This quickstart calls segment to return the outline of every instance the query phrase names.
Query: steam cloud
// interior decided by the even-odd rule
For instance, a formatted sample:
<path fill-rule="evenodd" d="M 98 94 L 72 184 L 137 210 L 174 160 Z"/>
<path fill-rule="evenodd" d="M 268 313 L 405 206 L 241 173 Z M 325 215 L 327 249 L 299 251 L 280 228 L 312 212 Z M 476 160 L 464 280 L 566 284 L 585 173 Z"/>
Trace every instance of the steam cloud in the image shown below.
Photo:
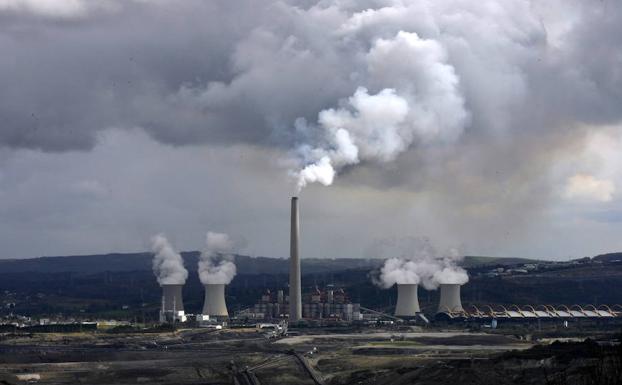
<path fill-rule="evenodd" d="M 184 284 L 187 278 L 188 273 L 184 266 L 183 260 L 180 254 L 175 251 L 172 246 L 163 234 L 159 234 L 151 238 L 152 250 L 155 254 L 154 255 L 152 266 L 154 272 L 160 285 Z"/>
<path fill-rule="evenodd" d="M 580 252 L 579 248 L 616 248 L 616 230 L 603 232 L 593 215 L 619 225 L 618 215 L 606 205 L 618 204 L 622 180 L 618 173 L 601 175 L 602 166 L 620 164 L 609 159 L 599 164 L 583 161 L 565 169 L 592 134 L 611 132 L 614 138 L 621 138 L 622 104 L 622 3 L 618 0 L 503 0 L 440 0 L 432 1 L 358 0 L 176 1 L 0 0 L 0 51 L 11 53 L 0 60 L 0 166 L 3 209 L 17 213 L 6 217 L 0 243 L 19 249 L 34 242 L 16 241 L 11 228 L 32 225 L 24 213 L 45 202 L 38 194 L 49 180 L 40 177 L 45 170 L 53 180 L 116 171 L 106 159 L 137 154 L 134 148 L 115 145 L 102 154 L 100 135 L 136 127 L 158 141 L 175 146 L 177 153 L 194 154 L 194 146 L 207 144 L 221 154 L 208 167 L 218 173 L 217 163 L 229 162 L 232 145 L 262 153 L 256 158 L 244 157 L 253 169 L 236 167 L 240 181 L 263 180 L 273 188 L 271 160 L 292 157 L 285 168 L 295 173 L 294 184 L 333 183 L 337 175 L 350 185 L 373 187 L 373 195 L 389 190 L 421 196 L 410 205 L 421 207 L 421 221 L 429 221 L 431 233 L 447 232 L 473 243 L 473 252 L 540 256 Z M 551 229 L 574 239 L 551 246 L 546 231 L 523 231 L 558 215 L 550 213 L 567 212 Z M 95 212 L 59 189 L 54 200 L 89 220 L 99 218 Z M 142 180 L 175 172 L 163 167 L 151 170 L 154 160 L 136 169 Z M 103 223 L 82 238 L 85 243 L 102 238 Z M 106 202 L 116 208 L 120 199 L 113 184 Z M 147 210 L 138 208 L 114 213 L 132 218 Z M 113 241 L 124 242 L 127 231 L 137 231 L 126 224 Z M 147 183 L 136 184 L 135 195 L 145 195 Z M 557 204 L 578 205 L 576 210 L 554 210 Z M 67 229 L 79 222 L 67 215 L 62 224 Z M 150 141 L 137 136 L 133 145 L 151 146 Z M 45 154 L 35 156 L 20 149 L 42 150 Z M 56 156 L 72 149 L 86 152 Z M 592 175 L 595 180 L 579 179 L 575 175 Z M 42 244 L 33 252 L 43 252 L 50 245 Z M 12 178 L 13 172 L 30 178 Z"/>
<path fill-rule="evenodd" d="M 201 255 L 198 265 L 198 270 L 200 281 L 204 284 L 229 284 L 236 274 L 236 266 L 233 261 L 233 257 L 231 254 L 233 247 L 233 243 L 227 234 L 212 232 L 208 232 L 206 236 L 206 249 Z"/>
<path fill-rule="evenodd" d="M 468 282 L 468 276 L 465 270 L 457 264 L 463 258 L 454 250 L 450 250 L 444 253 L 439 253 L 431 246 L 429 242 L 416 239 L 410 239 L 411 250 L 403 255 L 398 257 L 393 257 L 386 260 L 384 265 L 381 269 L 378 277 L 373 280 L 378 285 L 386 289 L 396 284 L 420 284 L 429 290 L 434 290 L 441 284 L 463 284 Z"/>
<path fill-rule="evenodd" d="M 421 38 L 418 34 L 400 31 L 395 36 L 385 39 L 376 39 L 363 59 L 363 77 L 359 83 L 386 87 L 373 95 L 364 87 L 358 87 L 352 96 L 340 102 L 342 107 L 323 110 L 319 113 L 317 127 L 307 125 L 304 120 L 297 120 L 298 131 L 319 131 L 319 145 L 302 144 L 297 151 L 303 165 L 302 169 L 296 172 L 299 190 L 308 183 L 318 182 L 324 185 L 331 185 L 336 174 L 345 166 L 358 164 L 362 161 L 389 162 L 416 143 L 428 144 L 440 141 L 452 141 L 458 138 L 467 122 L 469 115 L 464 106 L 464 99 L 459 89 L 459 80 L 453 67 L 447 63 L 447 52 L 437 41 Z"/>

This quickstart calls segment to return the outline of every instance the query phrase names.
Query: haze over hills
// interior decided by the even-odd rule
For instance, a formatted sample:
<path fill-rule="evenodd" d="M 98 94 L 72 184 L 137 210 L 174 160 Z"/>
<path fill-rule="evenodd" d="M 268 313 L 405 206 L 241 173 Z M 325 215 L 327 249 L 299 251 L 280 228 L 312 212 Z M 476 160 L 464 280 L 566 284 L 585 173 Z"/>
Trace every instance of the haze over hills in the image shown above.
<path fill-rule="evenodd" d="M 72 256 L 50 256 L 26 259 L 12 259 L 0 260 L 0 270 L 4 273 L 30 272 L 47 273 L 73 272 L 78 273 L 96 273 L 108 271 L 140 271 L 151 270 L 153 254 L 146 252 L 141 253 L 118 253 Z M 332 259 L 302 258 L 302 267 L 305 273 L 316 273 L 354 269 L 374 269 L 379 267 L 383 264 L 383 259 L 365 258 L 338 258 Z M 244 255 L 236 255 L 236 263 L 238 272 L 242 274 L 287 274 L 289 270 L 287 260 L 269 257 L 252 257 Z M 527 263 L 535 260 L 519 258 L 505 258 L 478 256 L 467 256 L 461 263 L 465 267 Z M 196 272 L 199 255 L 199 251 L 181 252 L 186 268 Z"/>

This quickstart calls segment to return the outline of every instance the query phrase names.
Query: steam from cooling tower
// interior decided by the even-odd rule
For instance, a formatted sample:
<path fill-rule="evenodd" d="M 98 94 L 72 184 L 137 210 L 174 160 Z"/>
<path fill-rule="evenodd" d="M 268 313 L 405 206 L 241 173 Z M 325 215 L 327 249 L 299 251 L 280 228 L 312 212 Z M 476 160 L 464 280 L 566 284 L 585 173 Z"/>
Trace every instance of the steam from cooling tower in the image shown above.
<path fill-rule="evenodd" d="M 401 31 L 391 38 L 374 40 L 370 50 L 362 58 L 366 68 L 361 74 L 361 84 L 349 98 L 341 100 L 338 108 L 325 109 L 318 114 L 317 124 L 308 124 L 303 118 L 296 121 L 296 131 L 312 138 L 297 148 L 296 154 L 301 168 L 294 172 L 299 190 L 309 183 L 319 182 L 324 185 L 331 185 L 336 175 L 343 167 L 357 164 L 363 161 L 380 162 L 389 162 L 414 145 L 454 141 L 460 136 L 469 119 L 455 69 L 449 64 L 446 50 L 438 41 L 421 38 L 418 34 Z M 366 87 L 380 91 L 371 93 Z"/>
<path fill-rule="evenodd" d="M 155 274 L 160 285 L 183 285 L 187 279 L 188 273 L 184 266 L 183 260 L 180 254 L 176 252 L 163 234 L 158 234 L 151 238 L 152 251 L 155 253 L 153 258 L 152 267 Z"/>
<path fill-rule="evenodd" d="M 233 242 L 226 233 L 208 232 L 206 236 L 206 249 L 201 255 L 198 265 L 198 271 L 201 283 L 205 285 L 210 284 L 229 284 L 236 274 L 236 266 L 233 261 L 233 255 L 231 254 L 233 249 Z"/>
<path fill-rule="evenodd" d="M 386 289 L 396 284 L 419 284 L 430 290 L 437 289 L 440 284 L 463 284 L 468 282 L 468 276 L 465 270 L 457 265 L 462 259 L 454 249 L 439 253 L 428 241 L 412 237 L 405 242 L 400 242 L 402 247 L 406 245 L 409 249 L 397 257 L 388 258 L 380 271 L 379 276 L 373 279 L 376 284 Z"/>

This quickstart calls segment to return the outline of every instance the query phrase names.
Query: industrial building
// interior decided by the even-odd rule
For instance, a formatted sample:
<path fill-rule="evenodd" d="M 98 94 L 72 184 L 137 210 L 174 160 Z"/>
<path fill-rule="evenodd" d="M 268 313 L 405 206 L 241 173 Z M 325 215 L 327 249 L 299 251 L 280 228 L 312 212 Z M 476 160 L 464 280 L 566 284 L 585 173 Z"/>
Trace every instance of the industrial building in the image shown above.
<path fill-rule="evenodd" d="M 251 317 L 257 319 L 267 319 L 265 320 L 278 319 L 288 317 L 289 313 L 289 305 L 288 298 L 284 297 L 283 290 L 278 290 L 276 296 L 268 290 L 261 297 L 260 301 L 253 306 Z"/>
<path fill-rule="evenodd" d="M 331 320 L 348 322 L 363 320 L 362 310 L 378 319 L 385 317 L 398 320 L 414 321 L 421 319 L 428 323 L 428 319 L 422 315 L 418 298 L 418 284 L 397 284 L 397 300 L 393 316 L 368 309 L 361 308 L 360 304 L 351 301 L 344 289 L 329 285 L 322 289 L 315 287 L 303 296 L 301 288 L 299 202 L 298 197 L 291 197 L 290 236 L 289 295 L 285 295 L 285 290 L 266 291 L 254 306 L 238 313 L 237 317 L 244 317 L 253 319 L 270 321 L 287 319 L 291 324 L 303 320 Z M 596 307 L 592 305 L 583 306 L 575 305 L 571 306 L 529 305 L 504 307 L 500 305 L 473 306 L 463 307 L 461 300 L 461 284 L 443 283 L 440 287 L 440 297 L 435 317 L 439 321 L 457 321 L 488 322 L 494 320 L 518 321 L 569 320 L 622 320 L 622 306 L 618 305 Z M 196 320 L 202 322 L 224 321 L 229 315 L 225 301 L 225 284 L 205 284 L 205 297 L 201 316 L 197 316 Z M 183 285 L 162 285 L 163 294 L 160 315 L 160 322 L 186 322 L 186 317 L 182 296 Z"/>
<path fill-rule="evenodd" d="M 343 289 L 335 290 L 331 288 L 321 291 L 316 287 L 314 292 L 307 295 L 303 304 L 303 317 L 310 319 L 336 319 L 348 321 L 356 320 L 360 320 L 360 304 L 351 302 Z"/>
<path fill-rule="evenodd" d="M 611 321 L 622 322 L 622 305 L 602 305 L 598 306 L 590 305 L 581 306 L 577 305 L 568 306 L 564 305 L 512 305 L 508 307 L 501 305 L 488 305 L 480 306 L 470 305 L 465 309 L 462 304 L 460 293 L 461 284 L 440 284 L 440 299 L 435 317 L 435 321 L 486 323 L 510 322 L 517 323 L 544 322 L 548 321 L 552 322 L 559 321 L 565 322 L 582 321 L 606 322 Z M 418 284 L 397 284 L 398 295 L 394 314 L 396 318 L 404 320 L 413 319 L 416 315 L 421 315 L 418 300 Z"/>
<path fill-rule="evenodd" d="M 351 302 L 349 298 L 343 289 L 335 290 L 331 287 L 322 290 L 315 288 L 312 292 L 305 295 L 301 304 L 302 314 L 302 319 L 327 319 L 348 321 L 361 320 L 360 304 Z M 289 297 L 283 296 L 283 290 L 279 290 L 275 293 L 268 290 L 261 298 L 260 301 L 253 306 L 252 311 L 248 316 L 257 319 L 273 320 L 278 319 L 289 318 Z"/>
<path fill-rule="evenodd" d="M 595 306 L 590 304 L 585 306 L 575 305 L 570 306 L 564 305 L 520 305 L 512 305 L 508 307 L 501 305 L 490 305 L 478 306 L 472 305 L 460 311 L 448 311 L 437 313 L 437 319 L 452 321 L 492 321 L 490 320 L 521 322 L 540 321 L 567 321 L 590 320 L 595 321 L 618 320 L 622 320 L 622 305 L 616 305 L 611 306 L 605 305 Z"/>

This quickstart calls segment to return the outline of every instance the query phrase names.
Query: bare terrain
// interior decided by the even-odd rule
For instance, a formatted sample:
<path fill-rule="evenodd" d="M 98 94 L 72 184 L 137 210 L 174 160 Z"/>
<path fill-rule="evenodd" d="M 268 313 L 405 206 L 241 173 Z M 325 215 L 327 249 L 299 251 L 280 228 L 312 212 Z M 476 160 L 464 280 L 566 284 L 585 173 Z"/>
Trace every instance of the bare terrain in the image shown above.
<path fill-rule="evenodd" d="M 556 339 L 526 341 L 522 336 L 460 331 L 394 331 L 390 330 L 332 334 L 318 330 L 277 340 L 267 339 L 253 329 L 235 329 L 223 330 L 188 329 L 165 333 L 112 334 L 101 332 L 61 334 L 43 334 L 3 335 L 0 344 L 0 384 L 37 384 L 210 384 L 258 383 L 263 384 L 448 384 L 452 383 L 477 384 L 495 383 L 506 384 L 540 383 L 547 384 L 562 376 L 571 384 L 573 379 L 608 357 L 615 357 L 615 348 L 602 347 L 594 342 L 550 342 Z M 609 342 L 616 342 L 612 335 Z"/>

